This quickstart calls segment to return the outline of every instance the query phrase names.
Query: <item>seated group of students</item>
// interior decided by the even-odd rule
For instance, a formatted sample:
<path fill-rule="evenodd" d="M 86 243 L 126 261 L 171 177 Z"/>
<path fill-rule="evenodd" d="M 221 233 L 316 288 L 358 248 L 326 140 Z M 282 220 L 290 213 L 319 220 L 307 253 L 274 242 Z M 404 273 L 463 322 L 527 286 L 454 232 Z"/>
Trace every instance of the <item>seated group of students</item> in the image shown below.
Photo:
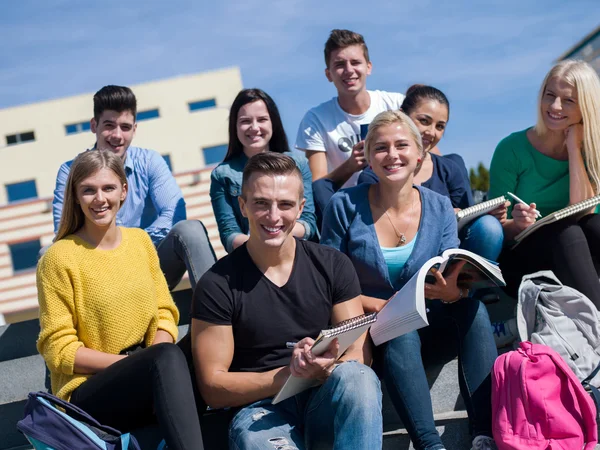
<path fill-rule="evenodd" d="M 52 393 L 77 405 L 103 423 L 125 431 L 157 421 L 170 449 L 203 449 L 199 417 L 207 408 L 230 408 L 229 446 L 234 449 L 293 448 L 375 449 L 382 447 L 381 377 L 416 449 L 436 450 L 445 448 L 436 429 L 422 355 L 452 344 L 458 354 L 459 384 L 469 417 L 474 449 L 493 449 L 490 371 L 497 355 L 489 319 L 479 293 L 457 282 L 458 269 L 425 286 L 429 325 L 374 348 L 365 334 L 338 359 L 336 341 L 319 357 L 309 350 L 320 330 L 370 311 L 377 311 L 432 257 L 458 245 L 500 263 L 510 292 L 514 294 L 523 274 L 543 269 L 552 269 L 563 283 L 579 289 L 600 307 L 600 284 L 594 263 L 600 255 L 600 224 L 595 213 L 561 221 L 540 229 L 514 250 L 502 245 L 536 221 L 536 209 L 544 215 L 597 194 L 600 176 L 600 80 L 589 64 L 572 61 L 560 62 L 547 74 L 540 89 L 537 125 L 507 137 L 498 145 L 491 164 L 491 198 L 510 191 L 537 203 L 503 205 L 457 232 L 456 211 L 473 203 L 462 161 L 435 153 L 449 119 L 449 103 L 444 93 L 430 86 L 414 86 L 404 95 L 365 90 L 371 66 L 363 36 L 346 30 L 333 30 L 325 46 L 326 74 L 339 96 L 309 111 L 300 126 L 296 147 L 307 152 L 308 162 L 291 154 L 275 102 L 260 89 L 245 89 L 234 99 L 229 119 L 229 149 L 224 161 L 212 172 L 210 194 L 223 245 L 229 254 L 217 262 L 202 223 L 187 219 L 182 194 L 159 154 L 130 145 L 135 132 L 136 98 L 128 88 L 107 85 L 95 94 L 92 126 L 97 145 L 60 167 L 54 201 L 55 240 L 40 260 L 37 275 L 41 328 L 38 347 L 51 373 Z M 190 332 L 176 344 L 179 312 L 169 294 L 187 269 L 194 288 Z M 320 381 L 320 385 L 274 405 L 270 402 L 290 374 Z M 365 140 L 360 133 L 361 124 L 369 124 Z"/>

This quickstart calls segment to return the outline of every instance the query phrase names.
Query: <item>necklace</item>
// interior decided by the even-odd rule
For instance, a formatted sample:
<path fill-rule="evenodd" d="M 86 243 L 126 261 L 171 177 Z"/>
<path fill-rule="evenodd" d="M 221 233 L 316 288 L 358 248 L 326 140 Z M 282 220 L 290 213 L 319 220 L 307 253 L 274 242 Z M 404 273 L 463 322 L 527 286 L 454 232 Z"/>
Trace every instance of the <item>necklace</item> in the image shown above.
<path fill-rule="evenodd" d="M 384 209 L 384 213 L 388 219 L 398 239 L 398 244 L 397 242 L 396 247 L 403 246 L 406 242 L 406 238 L 405 233 L 407 232 L 410 225 L 410 220 L 403 233 L 399 232 L 387 210 Z M 411 205 L 411 209 L 410 216 L 412 217 L 413 212 L 414 208 L 414 195 L 411 190 L 413 198 Z"/>

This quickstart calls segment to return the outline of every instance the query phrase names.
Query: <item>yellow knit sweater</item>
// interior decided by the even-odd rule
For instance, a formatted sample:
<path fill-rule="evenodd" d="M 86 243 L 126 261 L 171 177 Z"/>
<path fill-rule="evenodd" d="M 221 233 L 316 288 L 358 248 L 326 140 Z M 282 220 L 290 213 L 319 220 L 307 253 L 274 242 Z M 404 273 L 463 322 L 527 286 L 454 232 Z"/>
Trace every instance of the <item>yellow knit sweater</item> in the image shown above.
<path fill-rule="evenodd" d="M 37 272 L 37 285 L 40 310 L 40 333 L 37 343 L 38 350 L 44 358 L 51 373 L 52 392 L 62 399 L 69 400 L 72 392 L 90 376 L 74 373 L 75 352 L 82 346 L 107 353 L 118 354 L 123 350 L 140 343 L 151 346 L 158 328 L 167 331 L 176 339 L 179 313 L 173 301 L 159 263 L 155 248 L 146 232 L 140 229 L 121 227 L 122 241 L 117 248 L 110 250 L 95 249 L 77 236 L 71 235 L 53 244 L 39 262 Z"/>

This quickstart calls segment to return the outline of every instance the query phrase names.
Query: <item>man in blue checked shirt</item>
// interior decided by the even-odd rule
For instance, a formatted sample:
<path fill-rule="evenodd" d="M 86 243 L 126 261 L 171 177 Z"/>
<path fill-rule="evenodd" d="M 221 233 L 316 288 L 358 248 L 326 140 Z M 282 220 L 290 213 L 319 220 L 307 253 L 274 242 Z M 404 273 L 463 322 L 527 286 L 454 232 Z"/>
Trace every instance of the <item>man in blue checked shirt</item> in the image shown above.
<path fill-rule="evenodd" d="M 109 85 L 102 88 L 94 96 L 94 116 L 91 120 L 91 131 L 96 134 L 96 144 L 92 150 L 99 148 L 110 150 L 122 158 L 127 176 L 128 190 L 127 198 L 117 216 L 117 224 L 126 227 L 137 227 L 146 230 L 157 248 L 160 263 L 170 289 L 174 289 L 187 269 L 193 289 L 199 279 L 216 261 L 215 253 L 211 245 L 204 225 L 199 220 L 186 220 L 186 208 L 182 193 L 162 156 L 153 150 L 130 146 L 137 127 L 136 120 L 137 103 L 134 93 L 127 87 Z M 57 177 L 53 203 L 54 231 L 58 230 L 62 211 L 65 187 L 72 160 L 61 165 Z"/>

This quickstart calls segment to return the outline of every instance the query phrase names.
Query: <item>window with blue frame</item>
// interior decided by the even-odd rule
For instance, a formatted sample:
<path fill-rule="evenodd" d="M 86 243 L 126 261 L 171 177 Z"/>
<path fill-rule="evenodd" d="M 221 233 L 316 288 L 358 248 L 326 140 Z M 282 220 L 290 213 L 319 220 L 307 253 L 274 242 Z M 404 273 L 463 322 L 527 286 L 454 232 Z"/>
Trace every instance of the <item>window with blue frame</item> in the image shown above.
<path fill-rule="evenodd" d="M 36 268 L 38 254 L 41 248 L 40 239 L 13 244 L 9 244 L 13 270 L 15 272 Z"/>
<path fill-rule="evenodd" d="M 11 135 L 5 135 L 7 145 L 14 145 L 31 141 L 35 141 L 35 135 L 33 130 L 28 132 L 18 133 Z"/>
<path fill-rule="evenodd" d="M 10 203 L 38 197 L 37 189 L 35 180 L 29 180 L 21 182 L 8 184 L 5 185 L 8 202 Z"/>
<path fill-rule="evenodd" d="M 227 143 L 222 145 L 212 146 L 203 148 L 203 153 L 204 157 L 205 165 L 213 165 L 222 162 L 227 152 L 228 147 Z"/>
<path fill-rule="evenodd" d="M 166 163 L 168 167 L 171 172 L 173 171 L 171 163 L 171 159 L 169 154 L 163 154 L 162 156 Z"/>
<path fill-rule="evenodd" d="M 91 128 L 90 121 L 86 121 L 82 122 L 65 125 L 65 131 L 67 135 L 80 133 L 83 132 L 90 131 Z"/>
<path fill-rule="evenodd" d="M 149 110 L 137 112 L 136 119 L 136 121 L 143 121 L 152 119 L 160 117 L 159 110 L 157 109 L 151 109 L 153 110 Z"/>
<path fill-rule="evenodd" d="M 190 102 L 188 103 L 189 111 L 192 112 L 198 110 L 216 107 L 216 99 L 212 98 L 213 99 L 207 99 L 198 101 Z"/>

